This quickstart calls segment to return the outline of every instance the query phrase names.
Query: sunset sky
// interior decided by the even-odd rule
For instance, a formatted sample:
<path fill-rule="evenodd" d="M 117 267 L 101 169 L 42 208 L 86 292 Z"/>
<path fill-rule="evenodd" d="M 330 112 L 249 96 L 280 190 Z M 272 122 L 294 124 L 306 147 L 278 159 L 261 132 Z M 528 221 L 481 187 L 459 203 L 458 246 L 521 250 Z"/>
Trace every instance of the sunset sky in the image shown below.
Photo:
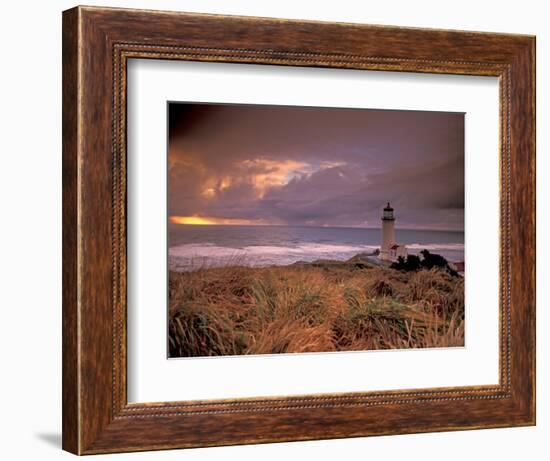
<path fill-rule="evenodd" d="M 169 103 L 169 213 L 171 222 L 182 224 L 259 224 L 365 227 L 380 227 L 381 208 L 390 200 L 397 216 L 396 227 L 464 230 L 464 115 L 455 113 L 294 107 L 281 106 L 194 104 Z"/>

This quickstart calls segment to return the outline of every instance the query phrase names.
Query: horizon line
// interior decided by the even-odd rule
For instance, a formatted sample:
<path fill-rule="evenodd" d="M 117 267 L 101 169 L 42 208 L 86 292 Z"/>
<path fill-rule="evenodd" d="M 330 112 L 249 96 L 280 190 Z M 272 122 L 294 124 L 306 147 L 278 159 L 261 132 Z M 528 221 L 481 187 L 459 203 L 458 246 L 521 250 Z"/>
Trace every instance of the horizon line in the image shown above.
<path fill-rule="evenodd" d="M 169 223 L 175 226 L 198 227 L 219 227 L 223 226 L 228 227 L 300 227 L 323 228 L 361 229 L 372 230 L 381 230 L 383 227 L 357 226 L 321 225 L 299 224 L 269 224 L 247 223 L 232 224 L 226 223 L 176 223 L 168 219 Z M 431 231 L 452 232 L 457 232 L 464 233 L 465 229 L 443 228 L 419 227 L 396 227 L 395 231 L 404 230 Z"/>

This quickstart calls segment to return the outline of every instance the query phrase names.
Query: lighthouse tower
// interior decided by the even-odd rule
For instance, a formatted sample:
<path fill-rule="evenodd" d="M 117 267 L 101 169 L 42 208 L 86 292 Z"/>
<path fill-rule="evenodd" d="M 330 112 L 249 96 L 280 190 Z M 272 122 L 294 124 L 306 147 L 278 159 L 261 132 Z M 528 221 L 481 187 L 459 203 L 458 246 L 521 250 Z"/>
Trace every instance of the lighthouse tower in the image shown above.
<path fill-rule="evenodd" d="M 389 202 L 383 210 L 382 218 L 382 242 L 380 250 L 379 259 L 390 261 L 396 261 L 400 256 L 406 258 L 407 256 L 407 247 L 404 245 L 397 244 L 395 238 L 395 222 L 394 211 Z"/>
<path fill-rule="evenodd" d="M 391 207 L 389 201 L 386 206 L 383 210 L 382 218 L 382 242 L 380 252 L 380 259 L 384 259 L 388 260 L 393 258 L 390 257 L 390 251 L 392 247 L 395 243 L 395 224 L 394 209 Z"/>

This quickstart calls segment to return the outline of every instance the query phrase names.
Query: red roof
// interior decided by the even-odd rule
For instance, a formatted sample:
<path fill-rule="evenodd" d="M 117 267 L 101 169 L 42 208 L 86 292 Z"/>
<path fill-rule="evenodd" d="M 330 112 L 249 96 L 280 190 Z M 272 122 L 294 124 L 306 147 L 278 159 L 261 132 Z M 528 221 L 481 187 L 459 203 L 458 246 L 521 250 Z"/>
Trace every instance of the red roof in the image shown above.
<path fill-rule="evenodd" d="M 400 245 L 396 244 L 393 245 L 389 248 L 393 250 L 394 250 L 398 249 Z"/>

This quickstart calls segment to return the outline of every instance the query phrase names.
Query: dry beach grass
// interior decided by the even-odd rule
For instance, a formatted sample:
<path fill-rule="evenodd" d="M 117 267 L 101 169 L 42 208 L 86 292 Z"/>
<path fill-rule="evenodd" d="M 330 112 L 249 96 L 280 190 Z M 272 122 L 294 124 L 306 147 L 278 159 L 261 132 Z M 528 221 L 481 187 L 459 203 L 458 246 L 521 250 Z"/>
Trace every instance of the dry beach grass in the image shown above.
<path fill-rule="evenodd" d="M 405 272 L 383 267 L 326 261 L 318 263 L 266 268 L 241 267 L 207 268 L 185 273 L 171 272 L 169 283 L 169 349 L 171 357 L 180 357 L 364 350 L 463 346 L 464 342 L 464 280 L 437 269 Z"/>

